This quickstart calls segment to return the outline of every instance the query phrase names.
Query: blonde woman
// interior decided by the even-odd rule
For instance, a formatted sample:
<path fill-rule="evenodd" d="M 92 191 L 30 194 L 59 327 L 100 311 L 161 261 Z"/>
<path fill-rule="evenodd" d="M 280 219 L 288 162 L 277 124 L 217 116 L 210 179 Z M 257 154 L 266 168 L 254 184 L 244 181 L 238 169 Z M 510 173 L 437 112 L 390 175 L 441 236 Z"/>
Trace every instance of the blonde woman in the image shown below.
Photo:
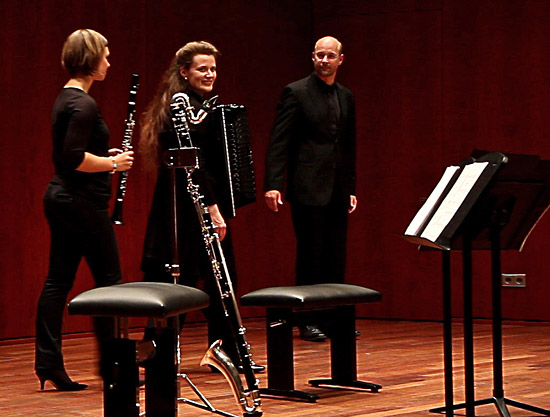
<path fill-rule="evenodd" d="M 62 318 L 69 291 L 72 287 L 80 261 L 85 257 L 97 287 L 121 283 L 121 277 L 118 248 L 108 210 L 108 202 L 111 195 L 111 173 L 131 169 L 133 162 L 133 153 L 109 148 L 109 132 L 95 101 L 89 94 L 92 83 L 105 80 L 109 68 L 107 39 L 99 33 L 89 29 L 82 29 L 74 32 L 66 39 L 62 51 L 62 65 L 68 72 L 70 77 L 56 99 L 52 112 L 53 161 L 55 168 L 55 175 L 49 183 L 43 198 L 45 214 L 50 228 L 51 240 L 48 274 L 38 304 L 36 322 L 36 345 L 35 368 L 42 390 L 48 380 L 60 391 L 76 391 L 85 389 L 87 385 L 72 381 L 65 370 L 61 344 Z M 98 317 L 94 322 L 100 349 L 104 340 L 112 335 L 112 320 Z"/>

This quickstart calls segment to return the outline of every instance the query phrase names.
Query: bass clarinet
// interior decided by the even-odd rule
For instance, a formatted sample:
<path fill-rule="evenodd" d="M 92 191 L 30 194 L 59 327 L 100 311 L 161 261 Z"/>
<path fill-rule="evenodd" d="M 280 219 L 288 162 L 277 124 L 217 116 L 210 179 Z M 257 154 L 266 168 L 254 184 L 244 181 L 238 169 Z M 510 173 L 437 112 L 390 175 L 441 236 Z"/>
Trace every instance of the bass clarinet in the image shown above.
<path fill-rule="evenodd" d="M 125 123 L 125 129 L 124 136 L 121 147 L 123 152 L 132 150 L 132 137 L 135 124 L 135 112 L 137 92 L 139 88 L 139 74 L 132 74 L 129 97 L 128 108 L 128 114 Z M 116 197 L 113 211 L 111 219 L 114 224 L 123 225 L 122 214 L 123 203 L 127 187 L 128 171 L 121 171 L 119 174 L 119 178 Z"/>
<path fill-rule="evenodd" d="M 247 386 L 245 390 L 236 367 L 221 347 L 221 340 L 216 341 L 207 351 L 201 361 L 201 365 L 210 365 L 215 367 L 222 373 L 229 383 L 236 400 L 243 412 L 243 416 L 262 416 L 259 382 L 254 373 L 252 357 L 250 346 L 245 337 L 246 329 L 243 324 L 219 238 L 211 220 L 208 208 L 204 202 L 198 185 L 194 183 L 192 177 L 195 167 L 186 167 L 187 181 L 187 190 L 190 194 L 196 210 L 201 228 L 204 242 L 211 264 L 214 276 L 222 302 L 224 313 L 231 327 L 236 340 L 238 352 L 241 360 Z M 189 97 L 184 93 L 176 93 L 172 98 L 171 109 L 174 126 L 179 144 L 189 147 L 193 146 L 190 135 L 189 122 L 196 124 L 201 123 L 208 114 L 204 109 L 211 108 L 216 97 L 204 103 L 202 109 L 195 115 L 189 101 Z"/>

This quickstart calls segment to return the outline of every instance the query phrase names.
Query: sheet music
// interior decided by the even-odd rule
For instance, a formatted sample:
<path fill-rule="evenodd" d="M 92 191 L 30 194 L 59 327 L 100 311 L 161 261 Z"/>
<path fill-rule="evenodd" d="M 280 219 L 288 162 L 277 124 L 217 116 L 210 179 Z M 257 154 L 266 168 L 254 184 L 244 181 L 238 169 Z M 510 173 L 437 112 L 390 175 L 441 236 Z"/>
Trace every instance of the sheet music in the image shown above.
<path fill-rule="evenodd" d="M 489 163 L 487 162 L 475 162 L 464 167 L 459 177 L 428 224 L 421 236 L 433 242 L 435 242 L 445 228 L 449 223 L 460 207 Z"/>
<path fill-rule="evenodd" d="M 406 230 L 404 235 L 416 236 L 430 215 L 433 211 L 434 207 L 439 200 L 443 192 L 455 173 L 460 169 L 458 166 L 448 166 L 444 172 L 440 180 L 426 201 L 422 206 L 413 219 Z"/>

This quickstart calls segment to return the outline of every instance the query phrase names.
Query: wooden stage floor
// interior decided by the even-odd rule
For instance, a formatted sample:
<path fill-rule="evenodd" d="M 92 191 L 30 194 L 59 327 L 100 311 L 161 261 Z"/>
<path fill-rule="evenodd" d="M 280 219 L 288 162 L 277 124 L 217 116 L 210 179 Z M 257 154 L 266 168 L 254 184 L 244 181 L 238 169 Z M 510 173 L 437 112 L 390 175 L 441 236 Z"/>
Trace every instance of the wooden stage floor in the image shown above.
<path fill-rule="evenodd" d="M 318 394 L 321 398 L 314 404 L 268 398 L 263 399 L 264 416 L 294 417 L 315 416 L 365 416 L 378 417 L 401 416 L 411 417 L 436 416 L 428 409 L 444 405 L 443 381 L 442 323 L 371 320 L 357 320 L 357 327 L 362 333 L 357 342 L 359 379 L 381 384 L 383 388 L 377 393 L 328 389 L 310 387 L 307 383 L 308 379 L 329 376 L 329 344 L 304 342 L 295 335 L 295 388 Z M 39 383 L 33 372 L 34 340 L 5 342 L 0 345 L 0 415 L 19 417 L 45 416 L 102 417 L 102 386 L 95 369 L 97 359 L 92 335 L 64 338 L 65 365 L 73 379 L 90 384 L 87 390 L 80 392 L 55 392 L 49 384 L 44 392 L 39 391 Z M 535 323 L 513 322 L 503 326 L 505 396 L 509 398 L 550 410 L 550 323 Z M 241 416 L 228 384 L 221 374 L 213 374 L 207 369 L 198 365 L 206 349 L 206 330 L 204 324 L 190 324 L 185 327 L 182 334 L 183 354 L 183 370 L 217 408 Z M 486 398 L 492 395 L 491 327 L 489 321 L 475 323 L 476 399 Z M 454 323 L 455 402 L 463 402 L 462 329 L 461 323 Z M 265 364 L 265 336 L 262 319 L 245 320 L 255 360 Z M 181 403 L 178 415 L 196 417 L 217 415 Z M 476 417 L 499 417 L 495 405 L 476 406 Z M 513 417 L 525 417 L 536 415 L 510 406 L 509 411 Z M 183 384 L 182 395 L 194 399 L 194 394 Z M 454 415 L 465 415 L 464 410 L 459 410 Z M 141 333 L 135 332 L 131 337 L 139 338 Z M 265 384 L 265 375 L 259 374 L 261 381 Z"/>

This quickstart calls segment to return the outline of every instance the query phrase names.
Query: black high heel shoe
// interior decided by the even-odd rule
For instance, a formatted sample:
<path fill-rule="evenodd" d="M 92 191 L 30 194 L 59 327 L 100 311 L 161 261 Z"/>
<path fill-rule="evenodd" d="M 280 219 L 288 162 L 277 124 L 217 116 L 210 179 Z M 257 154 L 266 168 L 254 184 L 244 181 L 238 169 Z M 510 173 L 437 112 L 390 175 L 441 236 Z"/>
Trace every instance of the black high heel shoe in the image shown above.
<path fill-rule="evenodd" d="M 86 389 L 88 385 L 72 381 L 64 369 L 60 370 L 42 369 L 44 370 L 36 370 L 36 374 L 39 379 L 40 383 L 40 389 L 44 391 L 44 386 L 46 381 L 50 381 L 55 387 L 59 391 L 78 391 Z"/>

